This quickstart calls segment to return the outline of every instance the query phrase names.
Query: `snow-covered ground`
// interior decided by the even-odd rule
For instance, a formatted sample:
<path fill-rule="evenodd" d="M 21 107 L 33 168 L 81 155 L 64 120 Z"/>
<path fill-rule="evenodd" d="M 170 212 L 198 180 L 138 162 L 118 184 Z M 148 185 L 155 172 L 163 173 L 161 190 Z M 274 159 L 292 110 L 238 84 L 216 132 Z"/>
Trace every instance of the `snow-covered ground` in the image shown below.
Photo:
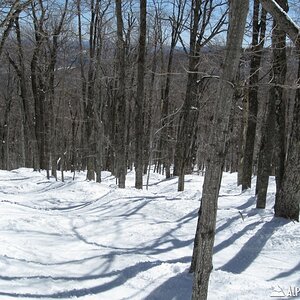
<path fill-rule="evenodd" d="M 46 179 L 45 175 L 25 168 L 12 171 L 0 171 L 0 299 L 62 299 L 77 298 L 86 300 L 143 299 L 152 300 L 191 299 L 192 277 L 188 272 L 192 250 L 203 177 L 195 175 L 186 176 L 186 191 L 177 193 L 177 179 L 163 180 L 163 175 L 151 174 L 149 190 L 140 191 L 133 188 L 134 174 L 128 173 L 127 189 L 123 190 L 117 188 L 113 177 L 108 172 L 103 173 L 103 183 L 86 182 L 84 173 L 77 174 L 74 182 L 71 173 L 67 174 L 65 183 Z M 295 294 L 300 288 L 300 235 L 299 224 L 273 217 L 273 207 L 275 183 L 272 179 L 268 199 L 267 210 L 255 210 L 254 188 L 242 194 L 236 184 L 236 174 L 224 173 L 220 194 L 213 270 L 209 290 L 209 299 L 246 299 L 268 299 L 272 296 Z"/>

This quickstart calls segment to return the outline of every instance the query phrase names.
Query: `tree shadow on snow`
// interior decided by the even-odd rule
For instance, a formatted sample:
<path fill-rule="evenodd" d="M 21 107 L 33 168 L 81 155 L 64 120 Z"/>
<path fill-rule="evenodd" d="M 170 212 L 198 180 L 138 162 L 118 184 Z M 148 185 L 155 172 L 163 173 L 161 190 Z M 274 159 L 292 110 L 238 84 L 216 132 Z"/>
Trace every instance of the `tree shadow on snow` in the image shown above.
<path fill-rule="evenodd" d="M 120 247 L 99 244 L 90 237 L 84 236 L 81 232 L 81 227 L 72 223 L 72 236 L 76 238 L 78 242 L 82 242 L 92 246 L 93 250 L 101 249 L 101 255 L 96 255 L 78 260 L 72 260 L 52 263 L 55 265 L 69 265 L 93 261 L 95 262 L 94 269 L 85 274 L 77 276 L 66 276 L 62 275 L 56 276 L 0 276 L 0 280 L 8 281 L 19 280 L 26 280 L 30 286 L 31 280 L 41 280 L 62 281 L 68 282 L 72 281 L 77 282 L 85 282 L 85 286 L 92 280 L 104 278 L 106 282 L 99 284 L 84 288 L 75 288 L 68 290 L 64 290 L 50 294 L 46 294 L 47 290 L 42 290 L 37 293 L 24 293 L 0 291 L 0 296 L 31 298 L 51 298 L 55 299 L 64 298 L 81 297 L 87 295 L 97 295 L 123 285 L 130 279 L 135 277 L 140 273 L 162 264 L 189 263 L 191 259 L 190 256 L 169 260 L 160 260 L 159 255 L 180 248 L 189 246 L 193 243 L 193 239 L 187 240 L 177 236 L 176 232 L 185 224 L 197 217 L 197 209 L 174 221 L 174 226 L 157 238 L 140 244 L 132 248 Z M 182 279 L 184 282 L 182 296 L 188 288 L 188 275 L 183 273 L 169 279 L 157 289 L 147 298 L 157 296 L 157 299 L 170 299 L 174 298 L 174 292 L 171 287 L 177 282 Z M 143 254 L 147 256 L 158 255 L 153 261 L 145 261 L 134 264 L 134 262 L 129 266 L 119 270 L 111 270 L 111 264 L 118 256 L 135 255 Z M 142 214 L 141 210 L 149 201 L 140 202 L 140 198 L 133 199 L 138 205 L 133 207 L 129 207 L 126 211 L 122 210 L 121 215 L 127 217 L 131 215 Z M 124 218 L 116 218 L 115 226 L 117 229 Z M 24 259 L 24 263 L 34 263 L 44 265 L 43 263 L 29 261 Z M 50 267 L 52 262 L 44 264 Z M 128 203 L 125 200 L 124 205 Z M 177 299 L 186 299 L 182 297 Z M 5 259 L 10 259 L 6 256 Z"/>
<path fill-rule="evenodd" d="M 234 243 L 237 240 L 244 235 L 247 231 L 254 230 L 256 226 L 257 226 L 262 223 L 259 221 L 256 222 L 251 224 L 250 224 L 243 228 L 243 230 L 233 234 L 231 237 L 224 241 L 214 247 L 214 253 L 216 253 L 228 247 Z"/>
<path fill-rule="evenodd" d="M 236 255 L 229 261 L 218 270 L 239 274 L 246 270 L 257 257 L 260 253 L 268 240 L 273 234 L 277 228 L 283 225 L 281 220 L 274 218 L 269 222 L 265 223 L 244 245 Z"/>
<path fill-rule="evenodd" d="M 188 246 L 192 244 L 195 238 L 184 240 L 180 239 L 175 236 L 176 231 L 180 229 L 184 224 L 189 223 L 193 219 L 197 217 L 197 210 L 189 213 L 175 221 L 174 222 L 175 226 L 161 235 L 161 236 L 149 243 L 142 244 L 135 247 L 119 247 L 101 244 L 92 240 L 88 240 L 85 236 L 80 233 L 80 227 L 77 227 L 71 224 L 73 233 L 76 238 L 82 242 L 86 244 L 91 245 L 98 247 L 113 250 L 107 256 L 111 255 L 114 256 L 119 255 L 138 254 L 155 255 L 165 253 L 171 251 L 175 249 L 182 248 Z M 143 203 L 136 208 L 131 208 L 126 212 L 121 214 L 121 216 L 130 216 L 131 214 L 135 214 L 147 203 Z M 114 225 L 114 227 L 118 228 L 122 222 L 122 219 L 117 219 Z"/>
<path fill-rule="evenodd" d="M 159 181 L 153 183 L 149 183 L 148 185 L 149 187 L 154 186 L 160 185 L 161 184 L 165 182 L 175 181 L 172 185 L 178 184 L 177 183 L 178 177 L 171 177 L 169 178 L 165 178 Z M 145 184 L 142 186 L 146 186 Z"/>
<path fill-rule="evenodd" d="M 151 262 L 140 262 L 132 266 L 126 268 L 122 270 L 114 271 L 105 275 L 93 276 L 93 279 L 101 278 L 106 277 L 116 276 L 117 277 L 108 282 L 95 286 L 87 288 L 78 289 L 74 289 L 50 294 L 43 293 L 37 294 L 30 293 L 26 293 L 0 292 L 0 296 L 18 297 L 29 298 L 52 298 L 54 299 L 65 298 L 82 297 L 87 295 L 91 295 L 100 294 L 104 292 L 112 289 L 122 285 L 128 280 L 136 276 L 138 273 L 146 271 L 150 269 L 163 263 L 168 263 L 172 264 L 177 263 L 186 263 L 190 261 L 191 257 L 182 257 L 184 258 L 165 261 L 161 261 L 159 260 Z M 75 279 L 71 277 L 51 277 L 52 280 L 77 280 L 82 281 L 88 278 L 84 276 Z M 146 298 L 149 299 L 173 299 L 171 298 L 160 297 L 158 298 Z M 185 282 L 189 281 L 187 275 L 186 276 Z M 161 293 L 166 292 L 162 287 Z M 187 283 L 185 283 L 184 289 L 187 288 Z M 170 286 L 171 282 L 165 286 Z M 179 278 L 177 281 L 179 285 Z"/>
<path fill-rule="evenodd" d="M 274 277 L 268 280 L 270 281 L 282 278 L 284 278 L 296 273 L 299 274 L 300 274 L 300 263 L 298 263 L 295 267 L 290 270 L 283 272 L 280 273 Z"/>
<path fill-rule="evenodd" d="M 170 278 L 154 290 L 146 297 L 143 299 L 146 300 L 187 300 L 191 299 L 192 285 L 192 275 L 186 272 L 182 272 L 184 273 L 180 273 L 175 276 Z"/>
<path fill-rule="evenodd" d="M 237 207 L 235 207 L 239 210 L 243 210 L 248 208 L 252 206 L 255 206 L 256 202 L 256 197 L 254 196 L 252 197 L 250 197 L 247 201 L 247 202 Z"/>
<path fill-rule="evenodd" d="M 218 226 L 216 230 L 216 234 L 224 230 L 230 226 L 236 221 L 240 219 L 241 219 L 241 215 L 237 213 L 237 215 L 233 217 L 227 219 L 225 223 L 220 226 Z M 240 206 L 236 207 L 236 209 L 241 210 L 247 209 L 248 208 L 255 204 L 255 197 L 250 197 L 247 201 L 247 202 Z M 255 208 L 253 212 L 247 213 L 247 216 L 251 216 L 256 214 L 256 211 Z M 226 244 L 228 244 L 226 240 Z M 217 253 L 219 251 L 218 249 Z"/>

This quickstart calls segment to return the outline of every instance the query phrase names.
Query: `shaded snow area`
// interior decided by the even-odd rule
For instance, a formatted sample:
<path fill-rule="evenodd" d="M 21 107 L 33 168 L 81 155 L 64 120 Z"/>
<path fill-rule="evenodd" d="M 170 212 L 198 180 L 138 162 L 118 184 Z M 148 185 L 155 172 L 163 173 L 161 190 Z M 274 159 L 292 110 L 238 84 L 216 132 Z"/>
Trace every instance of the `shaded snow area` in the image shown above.
<path fill-rule="evenodd" d="M 186 191 L 177 193 L 177 179 L 164 180 L 162 175 L 151 174 L 149 191 L 133 189 L 134 181 L 134 172 L 128 174 L 127 189 L 117 189 L 114 177 L 107 172 L 103 172 L 103 183 L 99 184 L 85 181 L 85 174 L 79 173 L 72 181 L 72 174 L 67 173 L 65 183 L 46 179 L 45 175 L 25 168 L 12 171 L 0 171 L 0 299 L 59 299 L 112 300 L 116 299 L 179 300 L 191 299 L 192 277 L 188 272 L 202 189 L 203 177 L 195 175 L 186 176 Z M 273 296 L 295 295 L 300 286 L 300 235 L 299 224 L 273 217 L 273 209 L 275 182 L 271 179 L 268 197 L 268 207 L 265 211 L 255 209 L 254 188 L 242 194 L 236 184 L 236 174 L 224 173 L 220 195 L 215 246 L 214 265 L 209 288 L 209 299 L 256 299 L 268 299 Z"/>

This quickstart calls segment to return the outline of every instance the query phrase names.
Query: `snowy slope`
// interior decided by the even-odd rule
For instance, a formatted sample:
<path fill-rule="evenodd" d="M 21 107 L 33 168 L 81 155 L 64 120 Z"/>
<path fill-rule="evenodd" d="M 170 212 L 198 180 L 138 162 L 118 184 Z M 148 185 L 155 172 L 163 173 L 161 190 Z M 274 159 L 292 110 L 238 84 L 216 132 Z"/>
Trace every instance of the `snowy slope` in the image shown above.
<path fill-rule="evenodd" d="M 133 189 L 134 173 L 128 173 L 128 186 L 124 191 L 116 187 L 114 177 L 107 172 L 103 173 L 103 183 L 99 184 L 85 181 L 85 173 L 77 174 L 74 182 L 71 174 L 67 174 L 65 183 L 48 180 L 41 174 L 28 169 L 20 169 L 9 172 L 0 170 L 0 299 L 70 299 L 99 300 L 140 299 L 183 300 L 191 298 L 192 277 L 188 272 L 191 255 L 203 180 L 202 176 L 191 175 L 186 177 L 186 192 L 177 192 L 177 179 L 163 180 L 163 175 L 151 174 L 149 191 Z M 209 292 L 209 299 L 267 299 L 272 295 L 282 295 L 292 289 L 300 288 L 300 239 L 299 224 L 273 218 L 274 180 L 272 180 L 268 201 L 268 210 L 255 210 L 254 189 L 242 194 L 236 184 L 236 174 L 225 173 L 220 193 L 214 263 Z"/>

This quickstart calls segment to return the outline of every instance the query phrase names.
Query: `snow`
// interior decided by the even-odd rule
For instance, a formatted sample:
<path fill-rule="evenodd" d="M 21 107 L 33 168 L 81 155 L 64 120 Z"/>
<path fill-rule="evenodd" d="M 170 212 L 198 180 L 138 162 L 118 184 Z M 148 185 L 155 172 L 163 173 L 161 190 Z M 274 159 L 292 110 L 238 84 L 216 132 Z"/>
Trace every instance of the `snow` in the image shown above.
<path fill-rule="evenodd" d="M 112 300 L 116 299 L 179 300 L 191 299 L 192 275 L 188 273 L 191 256 L 203 181 L 203 175 L 186 175 L 185 192 L 177 192 L 177 179 L 164 180 L 162 175 L 151 173 L 149 190 L 134 190 L 134 173 L 129 171 L 126 190 L 118 189 L 113 176 L 107 172 L 103 172 L 103 183 L 86 182 L 84 173 L 77 173 L 73 182 L 71 173 L 66 173 L 64 182 L 45 179 L 45 174 L 23 168 L 11 171 L 0 171 L 0 299 L 55 299 Z M 273 217 L 275 180 L 271 177 L 266 210 L 255 210 L 254 188 L 242 194 L 236 184 L 236 174 L 224 173 L 220 195 L 215 246 L 214 265 L 209 288 L 209 299 L 268 299 L 272 296 L 300 295 L 300 237 L 299 224 L 282 219 Z"/>
<path fill-rule="evenodd" d="M 298 32 L 300 32 L 300 28 L 291 18 L 288 13 L 284 11 L 284 10 L 275 0 L 271 0 L 271 2 L 272 2 L 275 7 L 276 5 L 277 10 L 280 11 L 281 14 L 284 15 L 287 21 L 292 24 L 292 26 L 298 30 Z"/>

